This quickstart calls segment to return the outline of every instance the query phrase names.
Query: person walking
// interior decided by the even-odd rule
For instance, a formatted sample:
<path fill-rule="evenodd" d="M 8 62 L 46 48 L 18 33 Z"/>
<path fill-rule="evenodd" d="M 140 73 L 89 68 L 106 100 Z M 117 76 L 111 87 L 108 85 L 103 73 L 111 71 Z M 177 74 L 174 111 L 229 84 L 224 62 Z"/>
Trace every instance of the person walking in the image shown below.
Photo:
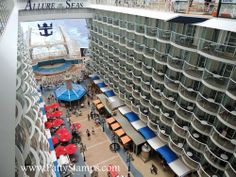
<path fill-rule="evenodd" d="M 86 133 L 89 140 L 90 138 L 90 132 L 88 128 L 86 131 Z"/>
<path fill-rule="evenodd" d="M 86 115 L 88 116 L 88 121 L 90 121 L 90 114 Z"/>
<path fill-rule="evenodd" d="M 92 134 L 95 135 L 95 131 L 93 126 L 92 129 Z"/>

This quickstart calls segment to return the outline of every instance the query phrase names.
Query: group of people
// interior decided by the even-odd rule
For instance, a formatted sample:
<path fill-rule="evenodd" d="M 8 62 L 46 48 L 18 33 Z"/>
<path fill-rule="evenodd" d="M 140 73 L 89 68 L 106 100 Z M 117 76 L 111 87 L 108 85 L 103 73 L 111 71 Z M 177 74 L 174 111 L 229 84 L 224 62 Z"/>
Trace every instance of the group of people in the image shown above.
<path fill-rule="evenodd" d="M 93 135 L 95 135 L 95 132 L 94 127 L 92 127 L 91 132 L 91 134 L 89 128 L 88 130 L 87 128 L 86 133 L 89 140 L 92 132 Z"/>

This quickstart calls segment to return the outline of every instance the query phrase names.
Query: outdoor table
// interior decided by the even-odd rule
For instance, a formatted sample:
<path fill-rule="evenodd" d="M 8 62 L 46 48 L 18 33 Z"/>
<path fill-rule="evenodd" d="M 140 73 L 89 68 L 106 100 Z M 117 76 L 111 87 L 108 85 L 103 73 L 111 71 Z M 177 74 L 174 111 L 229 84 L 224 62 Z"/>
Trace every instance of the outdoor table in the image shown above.
<path fill-rule="evenodd" d="M 191 111 L 192 109 L 193 111 L 193 107 L 191 106 L 187 106 L 187 109 Z"/>
<path fill-rule="evenodd" d="M 169 113 L 165 113 L 163 114 L 167 117 L 169 117 Z"/>
<path fill-rule="evenodd" d="M 188 126 L 183 126 L 183 129 L 187 131 L 189 128 Z"/>
<path fill-rule="evenodd" d="M 225 154 L 221 154 L 220 157 L 224 160 L 228 160 L 228 156 Z"/>
<path fill-rule="evenodd" d="M 189 157 L 193 156 L 193 153 L 189 151 L 188 150 L 187 154 Z"/>
<path fill-rule="evenodd" d="M 178 147 L 182 148 L 183 147 L 183 143 L 178 143 Z"/>
<path fill-rule="evenodd" d="M 201 136 L 197 133 L 193 133 L 193 137 L 198 138 Z"/>

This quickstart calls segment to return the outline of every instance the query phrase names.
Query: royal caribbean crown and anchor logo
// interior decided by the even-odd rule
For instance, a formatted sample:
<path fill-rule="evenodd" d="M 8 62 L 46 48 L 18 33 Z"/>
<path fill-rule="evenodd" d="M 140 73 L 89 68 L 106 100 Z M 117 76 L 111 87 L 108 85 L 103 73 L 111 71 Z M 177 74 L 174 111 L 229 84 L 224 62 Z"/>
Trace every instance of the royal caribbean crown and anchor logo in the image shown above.
<path fill-rule="evenodd" d="M 43 30 L 44 32 L 45 33 L 40 32 L 40 35 L 46 37 L 51 36 L 53 33 L 53 31 L 49 32 L 49 30 L 52 30 L 52 22 L 48 27 L 47 23 L 43 23 L 42 27 L 39 23 L 38 25 L 38 29 L 40 30 Z"/>
<path fill-rule="evenodd" d="M 87 0 L 64 0 L 53 2 L 35 2 L 32 0 L 28 0 L 25 6 L 24 10 L 43 10 L 60 9 L 77 9 L 85 7 L 87 3 Z"/>

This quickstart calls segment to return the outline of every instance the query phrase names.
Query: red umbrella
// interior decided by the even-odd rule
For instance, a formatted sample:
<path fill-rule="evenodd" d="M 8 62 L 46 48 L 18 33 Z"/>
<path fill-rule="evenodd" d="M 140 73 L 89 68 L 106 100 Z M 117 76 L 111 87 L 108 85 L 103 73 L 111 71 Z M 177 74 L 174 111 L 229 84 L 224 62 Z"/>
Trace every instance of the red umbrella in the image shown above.
<path fill-rule="evenodd" d="M 52 116 L 56 117 L 60 117 L 62 115 L 62 111 L 56 111 L 52 113 Z"/>
<path fill-rule="evenodd" d="M 52 113 L 48 113 L 47 111 L 46 116 L 48 118 L 52 118 L 52 116 L 53 118 Z"/>
<path fill-rule="evenodd" d="M 65 152 L 68 154 L 72 154 L 76 153 L 77 150 L 77 146 L 74 144 L 70 144 L 65 147 Z"/>
<path fill-rule="evenodd" d="M 57 136 L 53 136 L 52 138 L 52 142 L 54 146 L 55 145 L 59 143 L 59 140 Z"/>
<path fill-rule="evenodd" d="M 72 131 L 74 128 L 79 129 L 81 128 L 81 124 L 79 123 L 74 123 L 76 124 L 72 124 L 70 128 Z"/>
<path fill-rule="evenodd" d="M 65 128 L 61 128 L 57 130 L 56 133 L 56 134 L 60 136 L 60 135 L 64 134 L 69 133 L 67 129 Z"/>
<path fill-rule="evenodd" d="M 45 127 L 48 129 L 52 128 L 53 124 L 52 122 L 45 122 Z"/>
<path fill-rule="evenodd" d="M 59 155 L 65 155 L 66 154 L 65 147 L 66 146 L 59 146 L 55 148 L 56 156 L 59 157 L 61 156 Z"/>
<path fill-rule="evenodd" d="M 54 109 L 59 107 L 59 103 L 55 103 L 51 105 L 51 108 Z"/>
<path fill-rule="evenodd" d="M 61 134 L 59 138 L 60 141 L 63 142 L 68 142 L 72 137 L 72 136 L 69 132 L 67 133 Z"/>
<path fill-rule="evenodd" d="M 53 119 L 53 124 L 52 122 L 53 126 L 57 127 L 65 123 L 64 122 L 62 119 L 55 119 L 54 121 Z"/>
<path fill-rule="evenodd" d="M 49 111 L 47 110 L 51 109 L 51 105 L 46 105 L 48 106 L 45 105 L 44 109 L 45 107 L 45 111 Z"/>

